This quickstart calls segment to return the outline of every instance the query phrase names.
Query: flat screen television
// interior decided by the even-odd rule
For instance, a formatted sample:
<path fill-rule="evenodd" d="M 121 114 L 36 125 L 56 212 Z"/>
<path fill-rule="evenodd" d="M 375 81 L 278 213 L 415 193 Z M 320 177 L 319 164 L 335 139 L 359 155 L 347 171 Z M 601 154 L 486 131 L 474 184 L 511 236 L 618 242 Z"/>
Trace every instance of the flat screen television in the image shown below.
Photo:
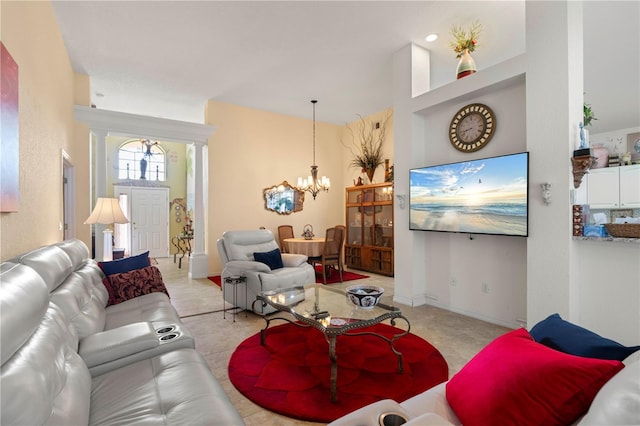
<path fill-rule="evenodd" d="M 410 170 L 410 230 L 416 230 L 528 237 L 528 152 L 418 168 Z"/>

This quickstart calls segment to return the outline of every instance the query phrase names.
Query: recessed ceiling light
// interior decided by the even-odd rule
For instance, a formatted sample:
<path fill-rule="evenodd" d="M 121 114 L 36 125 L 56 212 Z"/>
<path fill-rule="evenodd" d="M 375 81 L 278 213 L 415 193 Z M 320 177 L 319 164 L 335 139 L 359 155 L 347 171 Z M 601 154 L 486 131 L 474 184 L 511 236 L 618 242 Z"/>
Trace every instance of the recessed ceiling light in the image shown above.
<path fill-rule="evenodd" d="M 425 40 L 428 42 L 432 42 L 438 39 L 438 34 L 434 33 L 433 33 L 426 35 Z"/>
<path fill-rule="evenodd" d="M 105 96 L 103 93 L 97 92 L 95 93 L 96 97 L 97 97 L 101 98 Z"/>

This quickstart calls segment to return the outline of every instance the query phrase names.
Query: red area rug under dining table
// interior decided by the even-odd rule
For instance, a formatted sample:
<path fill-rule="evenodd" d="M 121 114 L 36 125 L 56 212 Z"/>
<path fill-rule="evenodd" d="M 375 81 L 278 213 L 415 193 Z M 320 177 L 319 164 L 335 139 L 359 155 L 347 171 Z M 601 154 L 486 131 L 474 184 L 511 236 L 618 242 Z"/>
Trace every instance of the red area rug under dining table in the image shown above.
<path fill-rule="evenodd" d="M 369 278 L 369 276 L 356 273 L 348 271 L 343 271 L 343 282 L 356 280 L 360 279 Z M 334 270 L 327 276 L 327 284 L 332 284 L 340 282 L 339 277 L 339 273 Z M 316 283 L 322 284 L 323 282 L 321 266 L 317 266 L 316 269 Z M 220 274 L 215 276 L 210 276 L 207 278 L 220 287 L 221 285 L 221 278 Z"/>

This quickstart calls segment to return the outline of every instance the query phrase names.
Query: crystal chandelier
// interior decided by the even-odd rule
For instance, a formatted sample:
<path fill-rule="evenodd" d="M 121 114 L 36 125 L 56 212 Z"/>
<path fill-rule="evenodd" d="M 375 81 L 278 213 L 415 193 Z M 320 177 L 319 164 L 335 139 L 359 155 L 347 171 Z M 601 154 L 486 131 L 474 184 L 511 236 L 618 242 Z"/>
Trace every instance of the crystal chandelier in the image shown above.
<path fill-rule="evenodd" d="M 326 176 L 322 176 L 321 179 L 318 179 L 318 166 L 316 165 L 315 154 L 315 105 L 318 100 L 312 100 L 313 108 L 313 164 L 311 167 L 311 174 L 306 178 L 298 177 L 298 181 L 297 184 L 298 188 L 304 191 L 310 192 L 314 200 L 315 200 L 317 194 L 321 191 L 328 191 L 330 187 L 330 180 Z"/>

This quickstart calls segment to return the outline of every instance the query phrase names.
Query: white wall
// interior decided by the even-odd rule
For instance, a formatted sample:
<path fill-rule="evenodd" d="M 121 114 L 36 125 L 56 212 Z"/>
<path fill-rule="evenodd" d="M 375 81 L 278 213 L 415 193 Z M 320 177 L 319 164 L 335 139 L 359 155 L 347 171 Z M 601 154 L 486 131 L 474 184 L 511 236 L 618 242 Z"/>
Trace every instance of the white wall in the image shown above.
<path fill-rule="evenodd" d="M 578 241 L 571 238 L 571 191 L 573 187 L 570 158 L 578 137 L 577 124 L 582 119 L 582 5 L 578 2 L 527 2 L 527 53 L 415 98 L 411 98 L 411 46 L 401 49 L 394 57 L 394 100 L 396 180 L 396 195 L 408 194 L 408 172 L 409 168 L 460 160 L 460 154 L 447 146 L 446 126 L 459 106 L 475 101 L 484 101 L 494 109 L 498 118 L 498 130 L 493 140 L 473 158 L 527 150 L 530 154 L 529 199 L 529 238 L 479 236 L 471 242 L 466 235 L 435 234 L 408 230 L 408 208 L 402 209 L 396 204 L 395 221 L 396 302 L 414 305 L 428 303 L 500 324 L 517 327 L 524 315 L 528 327 L 556 311 L 567 319 L 627 345 L 637 345 L 640 341 L 640 243 Z M 539 185 L 544 182 L 552 183 L 553 200 L 549 207 L 542 202 Z M 482 293 L 478 283 L 490 283 L 491 293 Z"/>
<path fill-rule="evenodd" d="M 397 301 L 414 305 L 426 303 L 506 326 L 519 327 L 526 321 L 526 306 L 527 238 L 483 235 L 474 235 L 472 240 L 467 234 L 408 231 L 408 208 L 401 210 L 396 204 L 396 266 L 395 292 Z M 483 76 L 477 74 L 466 81 L 458 81 L 411 99 L 397 97 L 394 105 L 396 124 L 396 194 L 407 194 L 408 169 L 412 168 L 509 154 L 526 151 L 525 100 L 525 84 L 523 78 L 515 78 L 510 65 L 495 71 L 483 69 Z M 489 144 L 480 151 L 471 154 L 459 152 L 451 146 L 448 137 L 448 126 L 452 117 L 462 106 L 473 102 L 485 103 L 493 109 L 497 117 L 497 132 Z M 410 70 L 401 66 L 412 53 L 410 49 L 404 49 L 396 55 L 396 85 L 398 92 L 410 93 Z M 508 83 L 502 83 L 503 68 L 507 68 Z M 483 283 L 489 285 L 489 293 L 482 291 Z"/>

